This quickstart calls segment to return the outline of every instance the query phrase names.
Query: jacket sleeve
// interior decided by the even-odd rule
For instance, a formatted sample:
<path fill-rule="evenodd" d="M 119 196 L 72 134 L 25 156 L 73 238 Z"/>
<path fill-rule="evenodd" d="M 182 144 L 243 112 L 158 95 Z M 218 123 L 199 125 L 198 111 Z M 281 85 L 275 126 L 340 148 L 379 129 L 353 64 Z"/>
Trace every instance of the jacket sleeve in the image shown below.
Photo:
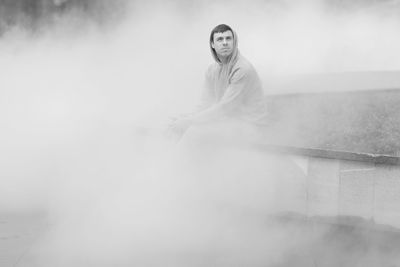
<path fill-rule="evenodd" d="M 211 106 L 214 102 L 214 98 L 215 98 L 213 94 L 212 79 L 211 73 L 209 68 L 206 73 L 200 99 L 200 103 L 197 105 L 196 110 L 199 111 L 206 109 Z"/>
<path fill-rule="evenodd" d="M 252 74 L 251 69 L 245 68 L 236 68 L 232 73 L 229 80 L 229 84 L 219 104 L 224 111 L 229 113 L 230 112 L 237 108 L 242 104 L 245 97 L 249 92 L 253 86 L 252 83 L 253 78 L 254 78 Z"/>
<path fill-rule="evenodd" d="M 226 116 L 230 116 L 237 112 L 241 112 L 243 105 L 247 105 L 246 100 L 248 96 L 252 94 L 252 91 L 257 84 L 257 75 L 253 69 L 249 68 L 244 67 L 240 68 L 236 68 L 229 77 L 228 86 L 225 91 L 224 95 L 222 96 L 221 100 L 216 103 L 213 99 L 210 105 L 196 114 L 191 118 L 196 122 L 204 122 L 225 117 Z M 209 92 L 213 93 L 212 88 Z M 205 99 L 208 97 L 205 95 Z"/>

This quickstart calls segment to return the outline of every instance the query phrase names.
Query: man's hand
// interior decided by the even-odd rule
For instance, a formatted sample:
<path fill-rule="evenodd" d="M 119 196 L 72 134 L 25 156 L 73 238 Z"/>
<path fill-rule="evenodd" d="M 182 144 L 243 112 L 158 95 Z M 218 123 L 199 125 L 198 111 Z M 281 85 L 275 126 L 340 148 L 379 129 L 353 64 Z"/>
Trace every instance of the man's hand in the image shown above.
<path fill-rule="evenodd" d="M 193 121 L 188 118 L 173 118 L 170 124 L 168 125 L 167 130 L 167 135 L 172 136 L 182 136 L 185 131 L 189 128 Z"/>
<path fill-rule="evenodd" d="M 190 119 L 186 118 L 179 118 L 181 119 L 177 119 L 173 120 L 169 126 L 170 129 L 178 131 L 184 131 L 191 125 L 192 121 Z"/>

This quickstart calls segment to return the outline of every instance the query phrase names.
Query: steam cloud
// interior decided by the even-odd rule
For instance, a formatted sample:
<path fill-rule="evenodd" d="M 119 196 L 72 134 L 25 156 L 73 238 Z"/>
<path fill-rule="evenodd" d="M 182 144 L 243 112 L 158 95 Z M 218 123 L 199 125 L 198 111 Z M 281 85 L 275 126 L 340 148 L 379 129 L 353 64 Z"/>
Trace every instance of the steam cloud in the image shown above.
<path fill-rule="evenodd" d="M 75 13 L 64 14 L 58 24 L 42 26 L 44 30 L 34 37 L 22 29 L 15 28 L 4 33 L 0 42 L 2 85 L 0 93 L 1 151 L 0 155 L 1 169 L 0 208 L 4 211 L 44 211 L 49 215 L 50 229 L 32 249 L 32 260 L 43 266 L 166 266 L 256 266 L 279 262 L 288 249 L 311 241 L 294 229 L 272 225 L 265 228 L 263 216 L 279 209 L 280 202 L 275 190 L 275 178 L 280 175 L 273 158 L 247 151 L 228 157 L 224 151 L 215 155 L 220 165 L 214 166 L 191 150 L 184 152 L 163 138 L 162 131 L 169 117 L 194 107 L 201 90 L 204 72 L 211 60 L 208 44 L 208 35 L 211 28 L 220 23 L 230 24 L 238 33 L 240 50 L 255 66 L 264 82 L 266 93 L 279 93 L 271 86 L 270 77 L 295 73 L 379 70 L 396 70 L 400 68 L 398 28 L 400 20 L 391 10 L 400 8 L 396 1 L 387 1 L 379 5 L 366 3 L 361 7 L 340 7 L 319 1 L 301 1 L 294 5 L 286 1 L 255 1 L 244 3 L 237 1 L 135 1 L 129 4 L 126 19 L 111 29 L 104 30 L 99 26 L 87 26 L 83 34 L 75 34 L 68 25 L 79 19 Z M 244 184 L 240 177 L 240 170 L 248 177 L 257 177 Z M 67 1 L 53 1 L 60 6 Z"/>

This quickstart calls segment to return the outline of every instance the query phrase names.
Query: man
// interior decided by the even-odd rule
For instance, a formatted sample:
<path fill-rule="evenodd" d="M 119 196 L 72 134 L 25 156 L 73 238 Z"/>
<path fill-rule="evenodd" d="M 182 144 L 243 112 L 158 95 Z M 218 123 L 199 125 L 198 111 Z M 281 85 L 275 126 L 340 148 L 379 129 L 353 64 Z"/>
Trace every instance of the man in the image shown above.
<path fill-rule="evenodd" d="M 215 61 L 208 69 L 206 75 L 206 83 L 203 94 L 201 104 L 198 111 L 179 119 L 172 123 L 171 127 L 172 131 L 184 133 L 191 126 L 211 122 L 233 120 L 240 122 L 245 122 L 255 124 L 260 124 L 266 113 L 263 102 L 263 92 L 260 80 L 253 66 L 244 57 L 240 55 L 238 48 L 238 39 L 236 34 L 228 25 L 220 24 L 213 29 L 210 36 L 210 47 L 212 55 Z"/>

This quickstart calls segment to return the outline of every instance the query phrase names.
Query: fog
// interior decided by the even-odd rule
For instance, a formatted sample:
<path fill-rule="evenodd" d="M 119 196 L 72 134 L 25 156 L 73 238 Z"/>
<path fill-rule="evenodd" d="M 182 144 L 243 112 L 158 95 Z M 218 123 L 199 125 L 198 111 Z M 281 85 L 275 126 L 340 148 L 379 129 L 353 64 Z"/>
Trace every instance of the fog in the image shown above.
<path fill-rule="evenodd" d="M 49 230 L 41 236 L 25 257 L 26 266 L 83 266 L 265 266 L 279 263 L 291 249 L 313 242 L 302 229 L 278 224 L 265 225 L 267 215 L 286 208 L 279 193 L 287 184 L 276 185 L 278 178 L 294 175 L 302 175 L 301 170 L 274 157 L 251 151 L 211 150 L 200 146 L 184 147 L 165 137 L 165 128 L 171 116 L 192 110 L 200 95 L 206 68 L 212 61 L 208 44 L 209 32 L 217 24 L 226 23 L 238 32 L 240 52 L 253 63 L 261 77 L 266 95 L 281 93 L 276 85 L 289 75 L 350 71 L 390 71 L 400 69 L 399 38 L 400 18 L 395 14 L 400 8 L 398 1 L 366 2 L 345 6 L 319 1 L 298 1 L 294 4 L 288 1 L 166 1 L 148 1 L 133 1 L 125 5 L 123 18 L 110 17 L 107 22 L 97 23 L 78 12 L 65 12 L 52 22 L 43 22 L 35 32 L 18 23 L 4 32 L 0 40 L 0 71 L 1 75 L 0 104 L 0 157 L 1 166 L 0 209 L 5 212 L 44 212 L 48 218 Z M 252 178 L 244 182 L 242 176 Z"/>

